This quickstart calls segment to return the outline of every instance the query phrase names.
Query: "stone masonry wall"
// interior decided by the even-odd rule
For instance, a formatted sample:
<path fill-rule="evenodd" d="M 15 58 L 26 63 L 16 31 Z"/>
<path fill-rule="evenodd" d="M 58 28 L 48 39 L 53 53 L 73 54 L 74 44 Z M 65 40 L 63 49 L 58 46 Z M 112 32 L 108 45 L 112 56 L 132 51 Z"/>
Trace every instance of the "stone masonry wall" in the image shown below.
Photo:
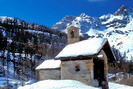
<path fill-rule="evenodd" d="M 45 69 L 41 69 L 43 70 L 38 70 L 38 74 L 37 77 L 38 75 L 38 80 L 43 80 L 52 79 L 57 80 L 61 79 L 61 74 L 60 69 L 47 69 L 49 70 Z"/>
<path fill-rule="evenodd" d="M 69 61 L 62 61 L 61 68 L 61 79 L 68 79 L 77 80 L 83 82 L 87 84 L 92 85 L 93 81 L 93 60 L 91 59 L 87 59 L 89 60 L 83 60 Z"/>

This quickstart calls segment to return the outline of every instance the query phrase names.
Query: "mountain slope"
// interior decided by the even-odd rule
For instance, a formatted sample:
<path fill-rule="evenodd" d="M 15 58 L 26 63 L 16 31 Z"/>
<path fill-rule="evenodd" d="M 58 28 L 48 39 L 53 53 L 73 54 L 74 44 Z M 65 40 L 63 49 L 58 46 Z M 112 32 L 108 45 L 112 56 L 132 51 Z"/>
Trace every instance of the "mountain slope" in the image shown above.
<path fill-rule="evenodd" d="M 129 8 L 126 6 L 121 6 L 120 9 L 119 9 L 113 14 L 104 15 L 100 17 L 100 19 L 103 25 L 104 25 L 108 28 L 112 27 L 115 28 L 121 28 L 126 26 L 133 18 L 133 9 Z"/>
<path fill-rule="evenodd" d="M 75 16 L 68 16 L 64 17 L 61 21 L 58 22 L 54 25 L 53 29 L 56 29 L 61 30 L 66 29 L 66 27 L 70 25 L 71 23 L 72 25 L 72 21 L 77 17 Z"/>
<path fill-rule="evenodd" d="M 88 34 L 88 37 L 103 37 L 108 38 L 108 39 L 110 43 L 112 48 L 114 48 L 115 53 L 116 53 L 117 59 L 123 59 L 123 56 L 125 56 L 124 59 L 127 60 L 132 60 L 133 51 L 131 47 L 133 46 L 132 34 L 133 26 L 133 9 L 123 5 L 123 6 L 120 7 L 115 13 L 111 14 L 103 15 L 97 18 L 98 17 L 92 17 L 85 14 L 81 14 L 80 16 L 75 16 L 75 19 L 70 21 L 69 23 L 70 24 L 62 28 L 58 23 L 63 23 L 67 24 L 67 22 L 64 21 L 67 20 L 63 18 L 64 20 L 63 22 L 62 20 L 55 24 L 53 27 L 54 28 L 58 29 L 58 28 L 59 27 L 61 31 L 66 31 L 67 27 L 69 27 L 71 25 L 75 26 L 80 28 L 80 31 L 83 35 L 84 37 L 84 34 Z M 58 26 L 57 28 L 56 26 L 57 24 Z M 117 50 L 119 52 L 116 52 Z"/>
<path fill-rule="evenodd" d="M 80 29 L 81 33 L 86 33 L 89 29 L 93 28 L 91 29 L 101 29 L 102 31 L 103 27 L 99 18 L 92 17 L 87 15 L 83 13 L 79 16 L 75 16 L 74 18 L 72 17 L 74 16 L 69 16 L 69 18 L 73 18 L 74 19 L 70 19 L 72 20 L 67 19 L 67 17 L 65 17 L 60 21 L 56 23 L 53 27 L 54 29 L 58 29 L 66 32 L 67 27 L 71 25 L 78 26 L 81 30 Z M 62 27 L 62 24 L 66 24 L 64 25 Z M 68 23 L 68 20 L 70 21 Z"/>

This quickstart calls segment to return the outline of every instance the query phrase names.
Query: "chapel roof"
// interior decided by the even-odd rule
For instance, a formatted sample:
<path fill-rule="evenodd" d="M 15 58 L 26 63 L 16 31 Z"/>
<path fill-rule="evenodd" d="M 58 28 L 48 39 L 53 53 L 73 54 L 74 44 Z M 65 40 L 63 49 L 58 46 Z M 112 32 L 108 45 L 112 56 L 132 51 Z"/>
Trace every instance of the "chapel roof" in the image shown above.
<path fill-rule="evenodd" d="M 60 60 L 48 59 L 50 60 L 46 60 L 37 67 L 36 70 L 45 69 L 53 69 L 60 68 L 61 61 Z"/>
<path fill-rule="evenodd" d="M 55 58 L 57 59 L 60 58 L 65 58 L 69 57 L 69 58 L 73 57 L 84 56 L 89 56 L 97 54 L 102 48 L 105 44 L 107 41 L 107 39 L 105 38 L 92 38 L 94 39 L 89 39 L 85 40 L 72 44 L 67 45 Z"/>

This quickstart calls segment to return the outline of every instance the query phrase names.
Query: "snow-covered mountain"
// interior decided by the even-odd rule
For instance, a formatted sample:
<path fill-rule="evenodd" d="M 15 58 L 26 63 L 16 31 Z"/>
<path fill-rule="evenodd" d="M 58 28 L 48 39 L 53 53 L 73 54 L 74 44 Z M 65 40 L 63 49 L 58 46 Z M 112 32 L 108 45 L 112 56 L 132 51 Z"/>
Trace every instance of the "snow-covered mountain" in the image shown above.
<path fill-rule="evenodd" d="M 69 19 L 69 24 L 66 17 L 64 18 L 60 21 L 56 23 L 53 27 L 53 28 L 61 30 L 66 32 L 67 27 L 71 25 L 73 25 L 80 28 L 80 32 L 83 34 L 88 34 L 89 36 L 87 37 L 103 37 L 108 38 L 109 41 L 116 54 L 115 54 L 119 60 L 120 59 L 133 60 L 133 47 L 132 49 L 133 43 L 133 13 L 133 9 L 123 5 L 123 6 L 120 7 L 115 13 L 111 14 L 103 15 L 99 17 L 92 17 L 85 14 L 81 14 L 80 16 L 72 16 L 74 17 L 73 19 Z M 62 24 L 66 24 L 62 26 Z M 71 17 L 70 15 L 69 18 Z"/>
<path fill-rule="evenodd" d="M 55 24 L 53 28 L 56 29 L 61 30 L 61 31 L 66 29 L 66 27 L 70 24 L 72 24 L 72 21 L 77 17 L 75 16 L 67 16 L 65 17 L 60 21 Z"/>
<path fill-rule="evenodd" d="M 133 9 L 123 5 L 123 6 L 120 7 L 115 13 L 111 14 L 104 15 L 100 17 L 93 17 L 89 16 L 84 13 L 83 13 L 79 16 L 67 16 L 65 17 L 54 25 L 53 28 L 56 29 L 64 31 L 66 30 L 68 26 L 72 25 L 77 26 L 80 28 L 82 34 L 83 33 L 87 33 L 90 29 L 104 31 L 102 30 L 107 30 L 107 29 L 112 27 L 115 28 L 121 28 L 126 27 L 126 25 L 132 21 L 133 17 Z"/>
<path fill-rule="evenodd" d="M 133 9 L 126 6 L 121 6 L 120 9 L 119 9 L 113 14 L 104 15 L 100 17 L 100 19 L 103 25 L 104 25 L 108 28 L 112 27 L 115 28 L 121 28 L 126 26 L 133 18 Z"/>
<path fill-rule="evenodd" d="M 66 32 L 67 27 L 70 25 L 78 26 L 81 30 L 80 29 L 81 33 L 85 33 L 88 32 L 89 29 L 99 29 L 97 30 L 102 29 L 103 29 L 102 23 L 101 22 L 99 18 L 92 17 L 87 15 L 84 13 L 83 13 L 79 16 L 68 16 L 64 17 L 61 21 L 57 22 L 53 27 L 55 29 L 57 29 L 62 30 Z"/>

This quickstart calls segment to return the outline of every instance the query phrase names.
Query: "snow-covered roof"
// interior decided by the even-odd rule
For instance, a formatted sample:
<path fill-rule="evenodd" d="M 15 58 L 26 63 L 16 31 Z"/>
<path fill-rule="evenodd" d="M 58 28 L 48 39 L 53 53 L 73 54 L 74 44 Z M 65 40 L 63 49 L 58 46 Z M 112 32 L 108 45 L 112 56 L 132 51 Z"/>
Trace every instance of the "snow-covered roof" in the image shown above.
<path fill-rule="evenodd" d="M 51 60 L 46 60 L 37 67 L 36 70 L 43 69 L 51 69 L 60 68 L 61 61 L 59 60 L 49 59 Z"/>
<path fill-rule="evenodd" d="M 82 41 L 72 44 L 67 45 L 55 58 L 60 58 L 71 57 L 84 56 L 88 56 L 93 55 L 99 52 L 105 43 L 106 43 L 107 39 L 103 38 L 92 38 L 94 39 L 90 39 Z"/>

